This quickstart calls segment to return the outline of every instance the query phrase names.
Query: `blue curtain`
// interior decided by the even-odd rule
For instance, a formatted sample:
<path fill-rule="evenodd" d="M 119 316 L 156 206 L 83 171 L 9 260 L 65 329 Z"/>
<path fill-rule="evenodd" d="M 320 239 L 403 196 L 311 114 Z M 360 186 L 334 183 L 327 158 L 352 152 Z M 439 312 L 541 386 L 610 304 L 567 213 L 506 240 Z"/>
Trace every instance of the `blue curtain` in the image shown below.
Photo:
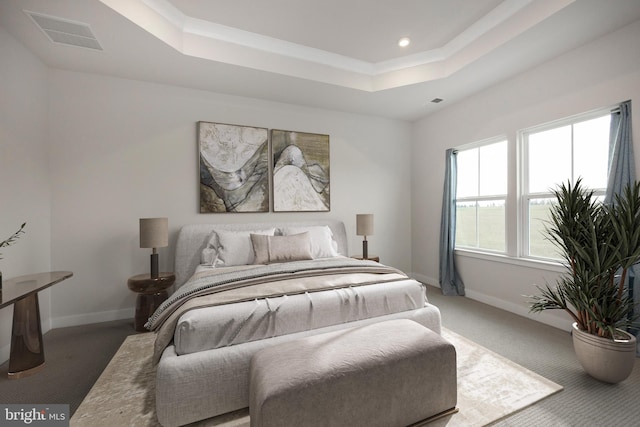
<path fill-rule="evenodd" d="M 620 105 L 619 111 L 616 111 L 611 114 L 611 120 L 609 150 L 609 156 L 608 179 L 605 199 L 605 203 L 609 204 L 614 203 L 614 194 L 620 194 L 626 186 L 635 182 L 635 165 L 632 136 L 631 123 L 631 101 L 626 101 Z"/>
<path fill-rule="evenodd" d="M 624 188 L 628 185 L 633 185 L 635 181 L 635 165 L 632 136 L 631 119 L 631 101 L 626 101 L 620 105 L 619 111 L 613 112 L 611 116 L 611 122 L 609 148 L 609 160 L 608 179 L 605 199 L 605 203 L 610 204 L 615 203 L 615 194 L 621 194 Z M 628 275 L 628 282 L 627 284 L 629 296 L 639 302 L 639 289 L 634 289 L 639 283 L 634 279 L 637 277 L 638 267 L 629 268 Z M 631 328 L 630 332 L 640 339 L 640 330 L 636 328 Z M 639 339 L 636 354 L 640 356 L 640 341 Z M 636 315 L 640 308 L 636 305 Z"/>
<path fill-rule="evenodd" d="M 464 285 L 458 274 L 455 263 L 454 256 L 456 225 L 456 197 L 457 175 L 457 153 L 452 149 L 446 150 L 446 163 L 440 235 L 440 247 L 439 284 L 444 295 L 465 295 Z"/>

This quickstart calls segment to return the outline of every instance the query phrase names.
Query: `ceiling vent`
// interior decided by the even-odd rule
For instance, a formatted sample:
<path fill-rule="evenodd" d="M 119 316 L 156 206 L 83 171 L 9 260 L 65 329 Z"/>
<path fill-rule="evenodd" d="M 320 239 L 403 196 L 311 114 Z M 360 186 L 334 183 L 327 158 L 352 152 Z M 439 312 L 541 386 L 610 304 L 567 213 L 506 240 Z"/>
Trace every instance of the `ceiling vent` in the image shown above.
<path fill-rule="evenodd" d="M 97 50 L 103 50 L 88 24 L 81 23 L 24 10 L 36 25 L 47 37 L 51 42 Z"/>

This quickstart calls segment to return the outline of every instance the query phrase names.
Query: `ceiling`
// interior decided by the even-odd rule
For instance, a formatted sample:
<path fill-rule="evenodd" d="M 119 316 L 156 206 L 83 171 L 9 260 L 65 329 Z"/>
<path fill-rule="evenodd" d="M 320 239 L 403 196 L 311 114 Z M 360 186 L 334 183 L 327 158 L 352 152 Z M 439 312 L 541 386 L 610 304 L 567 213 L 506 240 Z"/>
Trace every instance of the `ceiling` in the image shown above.
<path fill-rule="evenodd" d="M 167 84 L 288 103 L 407 120 L 418 119 L 619 28 L 640 19 L 640 0 L 375 0 L 173 0 L 0 0 L 0 25 L 50 67 Z M 51 41 L 27 12 L 61 19 L 61 31 L 86 24 L 102 50 L 83 48 Z M 412 40 L 408 47 L 400 48 L 396 41 L 405 36 Z M 432 103 L 433 98 L 442 98 L 444 102 Z"/>

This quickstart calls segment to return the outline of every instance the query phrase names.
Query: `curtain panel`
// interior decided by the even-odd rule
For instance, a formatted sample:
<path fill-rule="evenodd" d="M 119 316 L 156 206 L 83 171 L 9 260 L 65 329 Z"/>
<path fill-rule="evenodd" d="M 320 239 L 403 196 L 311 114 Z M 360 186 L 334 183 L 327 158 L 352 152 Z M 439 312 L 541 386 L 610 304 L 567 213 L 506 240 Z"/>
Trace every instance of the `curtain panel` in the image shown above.
<path fill-rule="evenodd" d="M 605 199 L 605 203 L 610 204 L 614 203 L 615 199 L 614 195 L 621 193 L 626 186 L 635 183 L 635 163 L 632 136 L 631 119 L 631 100 L 620 104 L 619 111 L 612 112 L 611 117 L 609 148 L 609 155 L 608 178 Z"/>
<path fill-rule="evenodd" d="M 627 101 L 619 105 L 619 110 L 612 112 L 609 145 L 609 159 L 608 178 L 605 199 L 605 203 L 610 204 L 615 203 L 615 194 L 621 194 L 626 186 L 635 184 L 636 178 L 634 153 L 633 146 L 631 117 L 631 101 Z M 629 295 L 636 303 L 640 303 L 640 293 L 637 288 L 639 284 L 637 280 L 639 268 L 635 266 L 628 269 L 627 288 Z M 640 344 L 640 328 L 630 328 L 629 332 L 634 334 L 638 338 L 638 347 Z M 638 316 L 640 312 L 640 307 L 636 306 L 631 316 Z M 636 351 L 636 355 L 640 357 L 640 347 Z"/>
<path fill-rule="evenodd" d="M 443 295 L 465 295 L 464 284 L 459 276 L 456 266 L 454 256 L 456 228 L 456 198 L 457 176 L 457 152 L 452 149 L 447 149 L 446 154 L 445 180 L 444 182 L 440 236 L 440 240 L 439 255 L 440 259 L 439 268 L 439 282 Z"/>

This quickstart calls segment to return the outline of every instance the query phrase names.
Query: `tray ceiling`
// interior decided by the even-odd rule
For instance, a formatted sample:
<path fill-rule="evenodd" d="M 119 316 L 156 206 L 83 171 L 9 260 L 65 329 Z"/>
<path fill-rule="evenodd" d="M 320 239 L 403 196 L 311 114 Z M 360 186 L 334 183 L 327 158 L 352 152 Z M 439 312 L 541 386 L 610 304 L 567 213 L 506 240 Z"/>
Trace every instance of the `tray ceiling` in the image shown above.
<path fill-rule="evenodd" d="M 323 0 L 4 0 L 0 4 L 0 24 L 50 67 L 160 83 L 282 102 L 411 120 L 421 117 L 628 24 L 640 19 L 640 2 L 636 0 L 616 0 L 613 4 L 598 0 Z M 103 50 L 98 51 L 55 43 L 40 30 L 26 11 L 88 27 Z M 411 37 L 411 44 L 405 49 L 397 45 L 398 38 Z M 429 102 L 435 98 L 443 99 L 439 104 Z"/>

